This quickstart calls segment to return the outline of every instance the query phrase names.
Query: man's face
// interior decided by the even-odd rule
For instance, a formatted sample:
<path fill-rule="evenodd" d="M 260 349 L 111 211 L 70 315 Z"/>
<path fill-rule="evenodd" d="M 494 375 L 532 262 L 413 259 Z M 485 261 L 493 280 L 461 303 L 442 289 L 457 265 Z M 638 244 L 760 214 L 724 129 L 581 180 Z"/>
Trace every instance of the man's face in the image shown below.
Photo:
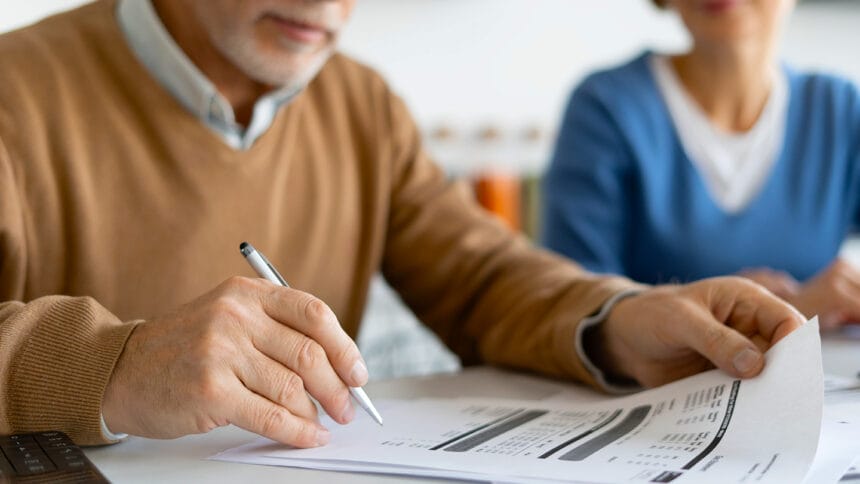
<path fill-rule="evenodd" d="M 280 87 L 301 87 L 311 80 L 333 52 L 338 36 L 353 8 L 355 0 L 196 0 L 192 2 L 194 12 L 216 49 L 250 78 L 268 85 Z"/>

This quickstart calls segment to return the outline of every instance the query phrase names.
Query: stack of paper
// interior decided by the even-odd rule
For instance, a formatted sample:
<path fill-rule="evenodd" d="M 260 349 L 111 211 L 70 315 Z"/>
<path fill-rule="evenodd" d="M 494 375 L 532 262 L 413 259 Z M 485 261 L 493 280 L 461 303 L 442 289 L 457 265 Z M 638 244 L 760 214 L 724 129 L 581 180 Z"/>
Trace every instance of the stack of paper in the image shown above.
<path fill-rule="evenodd" d="M 385 417 L 385 427 L 380 427 L 362 413 L 347 427 L 325 422 L 332 431 L 332 442 L 324 448 L 294 449 L 263 439 L 212 457 L 217 460 L 318 469 L 511 482 L 563 481 L 568 482 L 799 482 L 806 476 L 813 482 L 837 481 L 860 452 L 860 445 L 840 445 L 844 438 L 860 443 L 860 419 L 855 419 L 857 404 L 848 399 L 844 405 L 824 407 L 824 385 L 817 321 L 812 321 L 787 337 L 767 353 L 767 366 L 758 378 L 741 381 L 715 370 L 627 397 L 579 404 L 567 394 L 541 401 L 461 399 L 384 401 L 377 404 Z M 845 389 L 849 383 L 835 382 L 832 386 Z"/>

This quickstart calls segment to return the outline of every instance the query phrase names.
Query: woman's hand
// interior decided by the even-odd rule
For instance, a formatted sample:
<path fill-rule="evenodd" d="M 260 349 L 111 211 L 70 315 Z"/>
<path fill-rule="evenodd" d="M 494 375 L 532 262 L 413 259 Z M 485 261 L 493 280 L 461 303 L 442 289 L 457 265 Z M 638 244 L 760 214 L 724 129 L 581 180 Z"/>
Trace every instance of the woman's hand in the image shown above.
<path fill-rule="evenodd" d="M 785 298 L 790 303 L 808 317 L 818 314 L 820 324 L 823 329 L 834 328 L 847 323 L 860 322 L 860 272 L 851 264 L 838 258 L 827 268 L 805 283 L 798 292 Z"/>
<path fill-rule="evenodd" d="M 758 283 L 793 305 L 807 317 L 818 315 L 821 329 L 831 329 L 847 323 L 860 322 L 860 272 L 851 264 L 838 258 L 828 267 L 802 285 L 788 274 L 768 269 L 758 269 L 744 272 L 739 274 Z"/>

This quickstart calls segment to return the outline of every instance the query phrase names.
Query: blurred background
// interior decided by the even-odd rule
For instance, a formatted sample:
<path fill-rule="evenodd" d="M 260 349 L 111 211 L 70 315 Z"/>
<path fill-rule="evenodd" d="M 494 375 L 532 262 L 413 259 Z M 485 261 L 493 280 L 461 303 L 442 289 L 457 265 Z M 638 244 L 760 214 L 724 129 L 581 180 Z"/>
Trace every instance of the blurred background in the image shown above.
<path fill-rule="evenodd" d="M 480 201 L 515 228 L 533 236 L 540 228 L 536 215 L 540 189 L 536 180 L 544 169 L 553 144 L 556 127 L 570 90 L 580 79 L 595 69 L 618 64 L 647 49 L 663 52 L 681 51 L 688 43 L 684 30 L 672 12 L 660 12 L 646 0 L 358 0 L 354 16 L 342 39 L 341 50 L 375 67 L 405 99 L 425 134 L 428 149 L 452 176 L 465 177 L 472 183 Z M 380 280 L 374 285 L 359 343 L 375 378 L 456 370 L 460 364 L 399 302 L 395 294 Z M 819 70 L 842 75 L 860 84 L 860 0 L 808 0 L 799 2 L 785 33 L 783 58 L 796 68 Z M 53 13 L 87 3 L 81 0 L 35 0 L 0 3 L 0 32 L 21 27 Z M 849 259 L 858 260 L 857 242 L 851 241 L 844 250 Z"/>

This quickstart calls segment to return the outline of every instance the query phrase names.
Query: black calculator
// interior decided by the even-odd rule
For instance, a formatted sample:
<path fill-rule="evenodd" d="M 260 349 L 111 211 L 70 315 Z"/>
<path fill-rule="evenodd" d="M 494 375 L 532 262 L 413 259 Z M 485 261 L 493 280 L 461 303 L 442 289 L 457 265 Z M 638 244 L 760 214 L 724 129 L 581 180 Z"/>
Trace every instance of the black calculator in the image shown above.
<path fill-rule="evenodd" d="M 78 446 L 64 433 L 59 431 L 48 431 L 36 433 L 0 436 L 0 483 L 26 483 L 45 482 L 68 483 L 105 483 L 109 482 L 97 469 Z"/>

